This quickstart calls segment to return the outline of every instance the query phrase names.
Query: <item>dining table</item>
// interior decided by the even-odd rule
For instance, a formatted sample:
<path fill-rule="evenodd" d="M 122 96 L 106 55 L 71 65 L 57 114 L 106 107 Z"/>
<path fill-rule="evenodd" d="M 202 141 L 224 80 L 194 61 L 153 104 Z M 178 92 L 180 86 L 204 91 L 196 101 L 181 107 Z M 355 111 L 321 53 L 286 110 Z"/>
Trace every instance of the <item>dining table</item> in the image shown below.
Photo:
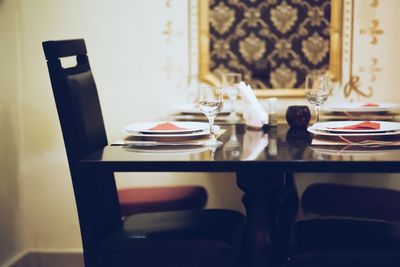
<path fill-rule="evenodd" d="M 244 258 L 249 266 L 276 266 L 287 260 L 290 234 L 290 225 L 294 220 L 297 210 L 294 185 L 295 173 L 339 173 L 343 172 L 356 173 L 400 173 L 400 148 L 394 147 L 357 147 L 315 146 L 310 144 L 314 136 L 305 128 L 290 128 L 287 124 L 283 124 L 258 130 L 247 129 L 243 123 L 221 126 L 227 130 L 220 138 L 224 144 L 216 148 L 197 146 L 170 146 L 138 147 L 116 143 L 110 144 L 80 160 L 80 167 L 88 175 L 104 171 L 111 172 L 231 172 L 236 174 L 236 184 L 244 193 L 242 200 L 246 214 L 246 223 L 244 231 L 243 244 Z"/>

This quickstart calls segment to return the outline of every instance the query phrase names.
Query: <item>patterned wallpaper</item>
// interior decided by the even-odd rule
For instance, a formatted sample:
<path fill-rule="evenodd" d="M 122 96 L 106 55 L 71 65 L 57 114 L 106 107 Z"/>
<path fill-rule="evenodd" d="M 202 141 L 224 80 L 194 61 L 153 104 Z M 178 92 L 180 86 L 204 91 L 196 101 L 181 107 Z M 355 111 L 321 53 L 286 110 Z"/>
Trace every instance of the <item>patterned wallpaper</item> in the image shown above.
<path fill-rule="evenodd" d="M 242 72 L 245 80 L 254 88 L 301 88 L 304 82 L 305 76 L 310 70 L 328 69 L 329 65 L 330 19 L 330 0 L 210 0 L 210 68 L 213 73 L 217 74 L 228 71 Z"/>

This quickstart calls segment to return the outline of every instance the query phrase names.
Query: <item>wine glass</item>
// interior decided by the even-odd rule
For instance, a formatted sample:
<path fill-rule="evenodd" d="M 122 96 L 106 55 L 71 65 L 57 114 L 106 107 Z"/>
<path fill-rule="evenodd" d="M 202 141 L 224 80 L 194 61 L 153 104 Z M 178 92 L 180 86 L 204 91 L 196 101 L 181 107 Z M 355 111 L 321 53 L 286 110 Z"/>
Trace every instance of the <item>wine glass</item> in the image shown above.
<path fill-rule="evenodd" d="M 224 73 L 222 77 L 222 83 L 225 91 L 230 101 L 230 103 L 232 110 L 228 117 L 227 118 L 228 121 L 235 122 L 241 119 L 238 115 L 237 116 L 235 105 L 236 100 L 238 96 L 239 92 L 238 84 L 242 81 L 242 75 L 239 73 Z"/>
<path fill-rule="evenodd" d="M 209 123 L 210 127 L 210 131 L 209 138 L 204 144 L 211 147 L 219 146 L 223 144 L 222 142 L 217 140 L 214 135 L 214 120 L 218 113 L 222 111 L 223 107 L 223 101 L 224 91 L 222 87 L 199 87 L 199 93 L 198 98 L 200 109 L 203 114 L 207 116 Z"/>
<path fill-rule="evenodd" d="M 319 122 L 319 111 L 321 107 L 327 99 L 330 92 L 330 86 L 329 77 L 327 74 L 315 73 L 311 73 L 306 76 L 305 85 L 306 96 L 308 101 L 314 106 L 316 117 L 316 122 Z"/>

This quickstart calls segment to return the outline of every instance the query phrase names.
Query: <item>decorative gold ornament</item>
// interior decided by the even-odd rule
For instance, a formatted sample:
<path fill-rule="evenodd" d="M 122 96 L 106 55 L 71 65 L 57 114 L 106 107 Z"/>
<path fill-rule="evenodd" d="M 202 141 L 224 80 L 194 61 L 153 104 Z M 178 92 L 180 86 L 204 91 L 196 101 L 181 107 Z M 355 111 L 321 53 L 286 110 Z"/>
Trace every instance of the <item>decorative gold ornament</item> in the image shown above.
<path fill-rule="evenodd" d="M 358 76 L 352 76 L 349 81 L 345 84 L 344 89 L 344 95 L 347 99 L 352 93 L 354 93 L 359 96 L 362 96 L 368 98 L 372 96 L 373 94 L 373 89 L 372 87 L 368 87 L 368 91 L 366 92 L 362 91 L 359 87 L 360 87 L 360 77 Z"/>
<path fill-rule="evenodd" d="M 228 40 L 216 40 L 214 45 L 214 49 L 213 54 L 215 54 L 218 58 L 223 59 L 228 58 L 230 54 L 230 47 L 229 42 L 226 41 Z"/>
<path fill-rule="evenodd" d="M 297 9 L 292 7 L 293 6 L 288 5 L 286 1 L 283 1 L 282 3 L 271 11 L 271 20 L 273 23 L 276 29 L 282 33 L 286 33 L 293 28 L 298 17 L 297 15 L 298 11 Z"/>
<path fill-rule="evenodd" d="M 260 24 L 262 24 L 264 23 L 261 18 L 261 14 L 259 9 L 252 8 L 248 8 L 244 13 L 244 19 L 249 27 L 256 27 Z"/>
<path fill-rule="evenodd" d="M 377 73 L 381 72 L 382 69 L 379 67 L 378 66 L 379 61 L 378 60 L 377 58 L 372 58 L 371 61 L 371 66 L 369 67 L 360 67 L 359 70 L 361 72 L 368 72 L 370 75 L 370 82 L 375 82 L 377 78 Z"/>
<path fill-rule="evenodd" d="M 170 8 L 172 4 L 172 0 L 165 0 L 165 6 L 168 8 Z"/>
<path fill-rule="evenodd" d="M 374 7 L 378 7 L 379 3 L 379 0 L 371 0 L 370 6 L 376 8 Z"/>
<path fill-rule="evenodd" d="M 297 80 L 296 73 L 289 68 L 283 64 L 273 72 L 271 74 L 271 82 L 275 88 L 293 88 Z"/>
<path fill-rule="evenodd" d="M 173 26 L 172 28 L 173 22 L 170 20 L 169 20 L 165 22 L 165 28 L 163 32 L 162 33 L 166 38 L 166 42 L 169 43 L 173 34 L 174 30 L 173 32 Z"/>
<path fill-rule="evenodd" d="M 361 29 L 360 32 L 361 35 L 365 34 L 369 34 L 371 37 L 371 44 L 374 45 L 378 43 L 378 35 L 380 35 L 384 33 L 385 32 L 381 29 L 379 27 L 380 22 L 376 19 L 372 19 L 371 22 L 372 26 L 370 28 L 366 29 Z"/>
<path fill-rule="evenodd" d="M 302 50 L 308 61 L 315 65 L 319 64 L 329 52 L 329 41 L 323 38 L 317 33 L 315 32 L 314 34 L 307 39 L 303 40 L 302 43 Z"/>
<path fill-rule="evenodd" d="M 314 26 L 320 26 L 323 22 L 327 21 L 326 20 L 324 16 L 324 10 L 317 6 L 313 6 L 308 10 L 307 14 L 311 22 L 311 25 Z"/>
<path fill-rule="evenodd" d="M 261 59 L 264 55 L 266 51 L 266 42 L 257 37 L 256 37 L 254 33 L 251 33 L 249 37 L 246 38 L 239 42 L 239 50 L 242 56 L 248 64 L 249 63 L 253 63 Z"/>
<path fill-rule="evenodd" d="M 221 34 L 223 34 L 227 32 L 232 25 L 235 19 L 235 14 L 234 10 L 225 5 L 224 2 L 220 2 L 218 6 L 217 6 L 211 11 L 210 16 L 210 21 L 211 25 L 215 30 Z"/>

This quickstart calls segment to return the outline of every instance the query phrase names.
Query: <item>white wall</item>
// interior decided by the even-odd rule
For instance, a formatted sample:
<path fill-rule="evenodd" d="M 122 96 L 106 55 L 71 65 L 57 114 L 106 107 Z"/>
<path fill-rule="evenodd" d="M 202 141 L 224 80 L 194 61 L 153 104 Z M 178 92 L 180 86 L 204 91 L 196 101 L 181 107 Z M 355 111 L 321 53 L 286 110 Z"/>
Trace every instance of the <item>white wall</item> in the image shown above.
<path fill-rule="evenodd" d="M 98 0 L 0 0 L 0 68 L 0 87 L 0 180 L 0 263 L 22 249 L 77 249 L 81 247 L 79 229 L 67 162 L 41 42 L 52 39 L 85 38 L 98 88 L 108 135 L 110 142 L 121 136 L 120 130 L 128 123 L 156 119 L 162 114 L 167 114 L 171 105 L 182 102 L 186 98 L 187 64 L 188 59 L 187 44 L 187 0 L 172 0 L 169 7 L 166 0 L 120 0 L 116 1 Z M 243 210 L 240 200 L 241 193 L 235 186 L 234 175 L 230 174 L 150 174 L 118 175 L 118 181 L 122 186 L 137 185 L 197 183 L 207 186 L 210 196 L 209 207 L 222 207 Z M 388 56 L 397 52 L 396 43 L 387 35 L 380 48 L 385 59 L 380 62 L 383 68 L 374 99 L 400 100 L 400 94 L 394 90 L 400 78 L 397 74 L 397 57 L 390 61 Z M 169 41 L 165 34 L 167 21 L 172 21 L 174 33 Z M 394 11 L 385 20 L 386 25 L 396 25 Z M 300 179 L 316 179 L 322 175 L 301 174 Z M 398 36 L 400 30 L 393 27 L 386 32 Z M 364 175 L 356 176 L 340 175 L 351 180 L 358 178 L 365 179 Z M 323 178 L 336 179 L 334 174 Z M 371 181 L 375 180 L 375 175 L 369 175 Z M 392 180 L 387 180 L 387 185 L 392 185 Z"/>

